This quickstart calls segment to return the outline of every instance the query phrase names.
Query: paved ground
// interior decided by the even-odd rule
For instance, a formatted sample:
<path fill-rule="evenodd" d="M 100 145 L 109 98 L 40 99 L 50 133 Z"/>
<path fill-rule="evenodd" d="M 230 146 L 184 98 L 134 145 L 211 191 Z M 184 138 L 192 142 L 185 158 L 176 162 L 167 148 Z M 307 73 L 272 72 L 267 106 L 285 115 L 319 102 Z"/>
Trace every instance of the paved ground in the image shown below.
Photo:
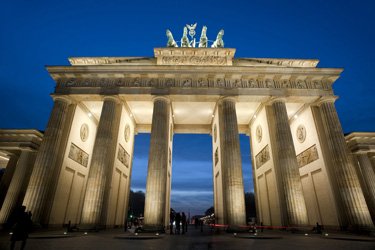
<path fill-rule="evenodd" d="M 109 250 L 124 249 L 133 249 L 140 250 L 147 249 L 166 250 L 171 249 L 176 250 L 221 249 L 225 250 L 230 249 L 300 249 L 306 250 L 313 249 L 375 249 L 375 238 L 343 234 L 329 234 L 328 236 L 312 234 L 307 235 L 301 234 L 293 234 L 289 232 L 273 231 L 259 232 L 257 236 L 250 234 L 235 235 L 225 233 L 217 234 L 205 227 L 202 234 L 199 229 L 191 227 L 186 235 L 162 235 L 158 238 L 150 239 L 131 239 L 127 237 L 134 234 L 124 233 L 120 230 L 103 231 L 98 233 L 89 233 L 86 235 L 82 232 L 64 235 L 62 231 L 35 233 L 31 234 L 26 245 L 26 250 L 45 250 L 50 249 L 57 250 L 61 249 L 78 250 L 84 250 L 88 249 L 92 250 L 101 249 Z M 0 236 L 0 249 L 10 249 L 9 236 L 3 232 Z M 20 248 L 20 242 L 17 242 L 16 249 Z"/>

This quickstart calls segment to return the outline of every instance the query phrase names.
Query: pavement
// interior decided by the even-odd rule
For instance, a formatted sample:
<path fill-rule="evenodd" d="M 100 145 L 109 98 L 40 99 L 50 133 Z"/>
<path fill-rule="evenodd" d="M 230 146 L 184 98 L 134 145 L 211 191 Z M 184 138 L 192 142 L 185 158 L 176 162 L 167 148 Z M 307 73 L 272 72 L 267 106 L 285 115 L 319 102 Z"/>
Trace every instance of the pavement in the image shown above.
<path fill-rule="evenodd" d="M 46 231 L 42 231 L 31 233 L 25 248 L 27 250 L 45 250 L 49 249 L 58 250 L 89 250 L 103 249 L 106 250 L 127 249 L 146 250 L 167 250 L 171 249 L 176 250 L 231 249 L 235 250 L 238 249 L 278 249 L 301 249 L 305 250 L 314 249 L 367 249 L 375 250 L 375 237 L 364 236 L 351 234 L 333 233 L 326 232 L 322 235 L 314 234 L 310 232 L 293 233 L 284 231 L 272 230 L 266 230 L 263 232 L 251 233 L 231 234 L 223 232 L 216 232 L 208 227 L 203 227 L 203 232 L 198 228 L 190 226 L 187 233 L 182 235 L 178 235 L 162 234 L 158 235 L 152 234 L 140 234 L 136 235 L 131 232 L 124 232 L 120 229 L 112 230 L 106 230 L 98 232 L 80 232 L 66 233 L 62 230 Z M 0 250 L 6 249 L 10 249 L 10 237 L 9 232 L 2 231 L 0 234 Z M 16 242 L 16 249 L 20 249 L 21 242 Z"/>

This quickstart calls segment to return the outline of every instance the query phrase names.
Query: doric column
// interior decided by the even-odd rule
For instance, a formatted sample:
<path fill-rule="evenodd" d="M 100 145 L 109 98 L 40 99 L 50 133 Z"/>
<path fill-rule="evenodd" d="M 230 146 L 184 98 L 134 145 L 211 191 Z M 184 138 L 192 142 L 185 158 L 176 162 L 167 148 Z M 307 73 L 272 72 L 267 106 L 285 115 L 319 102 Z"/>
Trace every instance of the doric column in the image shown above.
<path fill-rule="evenodd" d="M 144 215 L 145 230 L 162 230 L 164 226 L 166 199 L 166 187 L 168 163 L 168 156 L 170 112 L 171 112 L 170 101 L 164 97 L 155 97 L 154 102 L 151 132 L 151 137 L 149 153 L 148 169 Z"/>
<path fill-rule="evenodd" d="M 368 153 L 358 153 L 360 154 L 356 154 L 359 164 L 357 170 L 359 176 L 362 181 L 362 188 L 368 208 L 372 218 L 373 222 L 375 222 L 375 174 L 370 160 L 367 154 Z"/>
<path fill-rule="evenodd" d="M 219 128 L 220 140 L 221 163 L 223 178 L 223 188 L 225 208 L 226 218 L 226 223 L 231 226 L 235 226 L 246 225 L 246 214 L 244 196 L 244 191 L 242 171 L 242 164 L 240 148 L 235 99 L 227 97 L 218 101 Z"/>
<path fill-rule="evenodd" d="M 288 119 L 287 111 L 284 99 L 275 99 L 266 106 L 267 118 L 269 126 L 269 131 L 275 171 L 277 180 L 283 225 L 307 225 L 308 223 L 307 209 L 306 208 L 296 155 L 292 136 Z"/>
<path fill-rule="evenodd" d="M 370 161 L 372 165 L 373 170 L 375 173 L 375 155 L 372 154 L 369 156 L 370 160 Z"/>
<path fill-rule="evenodd" d="M 0 187 L 0 208 L 4 201 L 6 195 L 8 191 L 9 186 L 13 177 L 19 158 L 19 152 L 13 152 L 15 153 L 11 155 L 8 162 L 4 173 L 2 177 L 1 176 Z"/>
<path fill-rule="evenodd" d="M 36 158 L 33 170 L 23 203 L 26 207 L 26 210 L 30 210 L 33 215 L 33 222 L 44 224 L 48 222 L 46 216 L 49 212 L 50 206 L 45 206 L 51 199 L 50 195 L 52 187 L 57 181 L 59 173 L 60 165 L 58 162 L 62 155 L 64 155 L 66 144 L 68 138 L 67 134 L 71 126 L 71 119 L 74 113 L 76 105 L 71 103 L 70 99 L 58 96 L 54 98 L 54 104 L 47 127 L 45 131 L 43 139 Z"/>
<path fill-rule="evenodd" d="M 117 143 L 121 112 L 121 103 L 117 97 L 107 96 L 104 99 L 100 120 L 97 128 L 97 132 L 94 146 L 92 156 L 88 177 L 83 207 L 81 221 L 82 226 L 92 228 L 105 225 L 107 208 L 106 205 L 109 194 L 115 157 L 116 143 Z"/>
<path fill-rule="evenodd" d="M 21 154 L 16 168 L 7 193 L 6 195 L 0 211 L 0 224 L 6 223 L 8 219 L 11 212 L 16 208 L 24 190 L 26 187 L 32 171 L 33 165 L 35 161 L 36 156 L 36 152 L 28 151 L 23 151 Z"/>
<path fill-rule="evenodd" d="M 349 150 L 347 146 L 343 132 L 335 107 L 333 98 L 322 100 L 322 101 L 317 104 L 322 124 L 324 131 L 318 131 L 323 134 L 327 145 L 327 156 L 331 162 L 327 167 L 336 195 L 339 200 L 338 203 L 340 207 L 338 207 L 339 212 L 341 212 L 341 225 L 345 228 L 349 226 L 353 229 L 365 229 L 374 227 L 373 225 L 369 211 L 365 201 L 363 193 L 351 157 Z"/>

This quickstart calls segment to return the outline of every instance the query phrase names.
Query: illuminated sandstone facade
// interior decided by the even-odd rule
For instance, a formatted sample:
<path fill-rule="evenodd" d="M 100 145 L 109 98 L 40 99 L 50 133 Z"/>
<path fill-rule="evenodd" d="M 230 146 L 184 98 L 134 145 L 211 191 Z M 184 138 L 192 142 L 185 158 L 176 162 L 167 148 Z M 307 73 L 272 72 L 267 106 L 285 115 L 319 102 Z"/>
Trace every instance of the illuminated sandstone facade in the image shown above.
<path fill-rule="evenodd" d="M 239 133 L 250 135 L 252 164 L 257 210 L 257 220 L 265 225 L 280 226 L 310 226 L 318 222 L 326 226 L 349 228 L 373 228 L 373 223 L 369 210 L 373 205 L 372 181 L 366 179 L 368 191 L 362 192 L 363 178 L 358 178 L 356 164 L 348 149 L 334 105 L 335 97 L 331 86 L 339 77 L 343 69 L 327 68 L 317 68 L 318 60 L 271 59 L 263 58 L 234 58 L 235 49 L 225 48 L 158 48 L 154 50 L 155 57 L 101 57 L 69 58 L 71 66 L 52 66 L 47 68 L 51 76 L 56 82 L 56 88 L 53 94 L 54 107 L 35 161 L 23 202 L 27 209 L 32 211 L 34 222 L 59 226 L 69 223 L 87 227 L 109 227 L 125 225 L 129 197 L 135 133 L 151 133 L 145 205 L 145 227 L 151 230 L 159 230 L 169 225 L 170 195 L 172 171 L 173 133 L 208 133 L 212 135 L 214 204 L 217 223 L 238 226 L 246 224 L 241 155 L 239 144 Z M 360 155 L 361 171 L 374 174 L 373 163 Z"/>

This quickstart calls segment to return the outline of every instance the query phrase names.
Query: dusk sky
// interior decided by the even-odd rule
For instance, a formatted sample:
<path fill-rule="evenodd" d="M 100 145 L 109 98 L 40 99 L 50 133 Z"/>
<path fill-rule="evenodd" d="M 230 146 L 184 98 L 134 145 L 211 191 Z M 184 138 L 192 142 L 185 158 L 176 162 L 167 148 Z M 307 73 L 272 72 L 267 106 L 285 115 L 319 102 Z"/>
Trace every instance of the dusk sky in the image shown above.
<path fill-rule="evenodd" d="M 52 108 L 53 102 L 49 94 L 54 91 L 54 82 L 45 69 L 45 65 L 69 65 L 67 57 L 84 56 L 153 56 L 153 47 L 165 47 L 167 40 L 165 34 L 165 29 L 170 29 L 176 40 L 180 39 L 184 25 L 198 22 L 198 33 L 204 24 L 208 27 L 207 34 L 212 41 L 221 28 L 225 29 L 224 41 L 226 47 L 236 48 L 236 57 L 255 57 L 319 59 L 318 67 L 345 68 L 340 78 L 334 85 L 334 93 L 340 97 L 335 103 L 345 133 L 356 131 L 375 131 L 375 97 L 375 83 L 371 75 L 375 67 L 375 1 L 342 1 L 337 0 L 291 1 L 287 0 L 281 1 L 210 1 L 116 1 L 112 0 L 100 1 L 45 1 L 39 0 L 31 1 L 7 0 L 0 3 L 0 128 L 23 128 L 44 130 Z M 175 135 L 174 140 L 172 189 L 172 207 L 178 211 L 191 211 L 191 214 L 202 213 L 213 204 L 212 181 L 212 160 L 211 137 L 207 135 Z M 132 181 L 132 189 L 137 190 L 145 190 L 149 139 L 149 134 L 140 134 L 136 136 Z M 245 191 L 253 191 L 252 183 L 249 141 L 249 137 L 240 135 L 243 164 Z"/>

